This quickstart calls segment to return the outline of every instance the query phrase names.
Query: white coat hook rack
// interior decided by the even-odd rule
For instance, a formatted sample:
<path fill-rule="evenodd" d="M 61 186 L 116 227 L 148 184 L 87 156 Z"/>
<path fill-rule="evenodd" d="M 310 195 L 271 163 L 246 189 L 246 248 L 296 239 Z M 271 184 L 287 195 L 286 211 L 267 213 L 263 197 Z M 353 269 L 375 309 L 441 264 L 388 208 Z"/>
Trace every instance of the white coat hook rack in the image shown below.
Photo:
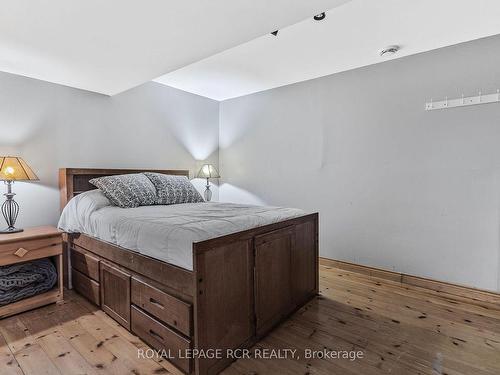
<path fill-rule="evenodd" d="M 476 105 L 481 104 L 496 103 L 500 103 L 500 89 L 497 89 L 496 93 L 484 95 L 479 91 L 477 96 L 464 97 L 463 93 L 460 98 L 453 99 L 449 99 L 448 97 L 441 101 L 434 101 L 432 98 L 431 101 L 426 103 L 425 108 L 427 111 L 443 109 L 458 107 Z"/>

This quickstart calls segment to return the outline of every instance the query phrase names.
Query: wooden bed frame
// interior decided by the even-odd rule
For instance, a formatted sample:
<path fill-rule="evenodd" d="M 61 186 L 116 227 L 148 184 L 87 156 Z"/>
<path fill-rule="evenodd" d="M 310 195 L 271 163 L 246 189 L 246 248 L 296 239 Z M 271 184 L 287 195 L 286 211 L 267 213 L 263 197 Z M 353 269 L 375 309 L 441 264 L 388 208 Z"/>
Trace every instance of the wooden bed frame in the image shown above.
<path fill-rule="evenodd" d="M 73 287 L 122 325 L 156 349 L 165 349 L 173 358 L 169 360 L 186 374 L 217 374 L 232 362 L 231 350 L 248 348 L 318 293 L 318 214 L 315 213 L 277 223 L 235 233 L 193 244 L 193 272 L 82 234 L 69 234 L 65 236 L 67 267 L 71 270 Z M 60 168 L 61 208 L 76 194 L 95 188 L 88 182 L 93 177 L 141 172 L 146 170 Z M 190 176 L 187 170 L 154 170 L 160 173 Z"/>

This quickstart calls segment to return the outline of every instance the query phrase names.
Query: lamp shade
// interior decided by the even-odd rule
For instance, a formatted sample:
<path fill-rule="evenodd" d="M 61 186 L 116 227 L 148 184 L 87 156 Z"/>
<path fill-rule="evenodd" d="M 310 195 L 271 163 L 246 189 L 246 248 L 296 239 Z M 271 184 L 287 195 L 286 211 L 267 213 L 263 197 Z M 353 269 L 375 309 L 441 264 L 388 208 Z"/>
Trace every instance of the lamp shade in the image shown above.
<path fill-rule="evenodd" d="M 199 172 L 197 177 L 200 178 L 220 178 L 219 172 L 215 166 L 211 164 L 204 164 L 201 168 Z"/>
<path fill-rule="evenodd" d="M 9 156 L 1 157 L 0 155 L 0 180 L 7 181 L 33 181 L 39 180 L 37 176 L 22 158 L 18 157 L 13 157 Z"/>

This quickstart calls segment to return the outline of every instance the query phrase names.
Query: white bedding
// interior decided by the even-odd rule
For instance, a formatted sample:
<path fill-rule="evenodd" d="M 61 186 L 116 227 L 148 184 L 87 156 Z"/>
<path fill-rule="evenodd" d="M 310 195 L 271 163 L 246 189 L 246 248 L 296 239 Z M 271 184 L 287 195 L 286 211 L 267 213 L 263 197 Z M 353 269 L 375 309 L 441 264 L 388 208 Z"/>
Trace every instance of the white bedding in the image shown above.
<path fill-rule="evenodd" d="M 78 195 L 72 199 L 63 210 L 58 226 L 62 230 L 72 233 L 82 233 L 175 265 L 189 270 L 193 269 L 192 243 L 297 217 L 305 214 L 303 210 L 288 208 L 270 207 L 225 203 L 193 203 L 170 205 L 142 206 L 135 208 L 123 208 L 112 206 L 98 189 Z"/>

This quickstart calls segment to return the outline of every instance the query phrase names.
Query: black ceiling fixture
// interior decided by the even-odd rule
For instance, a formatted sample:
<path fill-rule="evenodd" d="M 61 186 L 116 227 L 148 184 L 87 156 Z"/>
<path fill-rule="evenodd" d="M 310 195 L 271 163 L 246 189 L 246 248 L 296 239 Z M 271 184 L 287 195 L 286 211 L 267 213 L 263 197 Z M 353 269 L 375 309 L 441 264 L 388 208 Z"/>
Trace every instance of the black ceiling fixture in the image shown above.
<path fill-rule="evenodd" d="M 271 32 L 271 35 L 276 36 L 278 35 L 279 30 L 278 30 Z"/>
<path fill-rule="evenodd" d="M 319 14 L 318 14 L 313 17 L 315 21 L 320 21 L 324 19 L 325 19 L 326 15 L 326 14 L 327 13 L 323 12 Z"/>

